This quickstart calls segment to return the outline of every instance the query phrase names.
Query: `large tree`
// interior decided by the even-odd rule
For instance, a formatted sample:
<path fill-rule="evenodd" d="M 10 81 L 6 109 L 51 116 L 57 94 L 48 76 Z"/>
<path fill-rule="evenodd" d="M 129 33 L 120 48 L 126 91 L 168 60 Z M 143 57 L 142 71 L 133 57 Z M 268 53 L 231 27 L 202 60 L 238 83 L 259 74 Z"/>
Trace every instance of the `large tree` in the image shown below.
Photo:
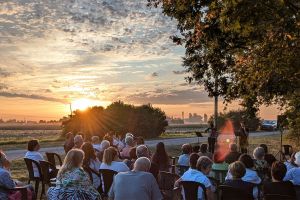
<path fill-rule="evenodd" d="M 227 101 L 238 99 L 243 99 L 243 105 L 247 107 L 247 111 L 252 115 L 257 112 L 259 105 L 264 104 L 278 103 L 283 106 L 292 106 L 294 98 L 299 98 L 300 74 L 300 56 L 299 35 L 300 31 L 299 12 L 299 0 L 267 0 L 263 1 L 243 0 L 212 0 L 208 1 L 204 0 L 148 0 L 148 4 L 157 7 L 161 6 L 164 14 L 177 20 L 180 37 L 173 37 L 178 44 L 184 44 L 186 49 L 186 55 L 184 59 L 184 66 L 187 67 L 187 71 L 192 73 L 192 79 L 204 84 L 211 95 L 211 88 L 214 75 L 220 73 L 222 81 L 217 85 L 224 89 L 221 93 Z M 220 64 L 214 65 L 211 61 L 213 57 Z"/>

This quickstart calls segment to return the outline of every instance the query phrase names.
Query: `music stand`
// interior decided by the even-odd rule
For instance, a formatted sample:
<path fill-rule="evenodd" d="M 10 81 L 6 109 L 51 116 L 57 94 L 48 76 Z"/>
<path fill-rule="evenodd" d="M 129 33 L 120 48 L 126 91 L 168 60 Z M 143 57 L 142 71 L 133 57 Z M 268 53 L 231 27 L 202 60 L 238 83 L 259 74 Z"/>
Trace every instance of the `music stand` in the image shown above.
<path fill-rule="evenodd" d="M 285 158 L 285 156 L 282 150 L 282 142 L 283 144 L 282 140 L 284 129 L 288 124 L 287 116 L 285 115 L 278 115 L 277 118 L 277 128 L 279 129 L 280 133 L 280 150 L 276 153 L 275 157 L 277 157 L 279 154 L 279 159 L 280 161 L 284 160 L 281 158 Z"/>
<path fill-rule="evenodd" d="M 282 140 L 283 134 L 284 129 L 281 127 L 279 128 L 280 134 L 280 149 L 275 155 L 276 158 L 279 154 L 279 160 L 282 161 L 285 156 L 282 150 L 282 142 L 283 144 Z"/>

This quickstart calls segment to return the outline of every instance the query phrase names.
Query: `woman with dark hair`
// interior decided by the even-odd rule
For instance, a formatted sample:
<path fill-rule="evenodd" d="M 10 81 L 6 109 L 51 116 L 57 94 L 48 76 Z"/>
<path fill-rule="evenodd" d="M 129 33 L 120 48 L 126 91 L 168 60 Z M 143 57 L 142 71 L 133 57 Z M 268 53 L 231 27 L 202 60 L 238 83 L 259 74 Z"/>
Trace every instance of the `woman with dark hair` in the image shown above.
<path fill-rule="evenodd" d="M 159 142 L 156 146 L 156 148 L 155 152 L 152 157 L 152 162 L 158 166 L 160 171 L 169 171 L 170 166 L 170 162 L 169 157 L 165 149 L 165 146 L 163 142 Z"/>
<path fill-rule="evenodd" d="M 242 154 L 239 159 L 239 161 L 240 161 L 244 164 L 246 168 L 246 172 L 244 176 L 242 178 L 243 181 L 249 182 L 255 184 L 260 184 L 261 182 L 261 180 L 256 171 L 253 170 L 254 166 L 254 162 L 252 158 L 248 155 L 246 154 Z M 225 179 L 226 180 L 232 180 L 232 175 L 229 170 Z"/>
<path fill-rule="evenodd" d="M 42 155 L 39 151 L 40 149 L 40 145 L 38 141 L 39 140 L 33 139 L 35 140 L 30 140 L 28 143 L 27 151 L 25 155 L 25 159 L 26 158 L 37 161 L 38 162 L 44 159 Z M 37 167 L 34 163 L 33 167 L 34 173 L 34 177 L 39 177 L 40 175 Z"/>
<path fill-rule="evenodd" d="M 96 156 L 95 151 L 92 144 L 88 142 L 87 142 L 83 144 L 81 148 L 83 151 L 84 152 L 83 167 L 85 167 L 89 168 L 94 171 L 97 172 L 99 171 L 101 164 L 101 163 Z M 100 179 L 97 175 L 93 173 L 92 175 L 93 177 L 93 184 L 95 188 L 98 188 L 100 185 Z"/>
<path fill-rule="evenodd" d="M 66 134 L 66 139 L 64 145 L 65 154 L 66 152 L 67 154 L 69 150 L 70 151 L 74 146 L 74 134 L 71 132 L 70 132 Z"/>

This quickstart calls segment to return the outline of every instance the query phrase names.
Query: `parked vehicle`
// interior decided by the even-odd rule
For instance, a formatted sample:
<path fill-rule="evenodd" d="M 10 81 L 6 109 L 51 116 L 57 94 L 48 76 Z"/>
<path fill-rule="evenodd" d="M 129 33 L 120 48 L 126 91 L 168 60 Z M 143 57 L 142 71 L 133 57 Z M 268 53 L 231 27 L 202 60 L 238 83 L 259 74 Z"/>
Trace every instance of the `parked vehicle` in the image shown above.
<path fill-rule="evenodd" d="M 277 121 L 275 120 L 263 120 L 260 126 L 261 131 L 262 130 L 273 131 L 277 129 Z"/>

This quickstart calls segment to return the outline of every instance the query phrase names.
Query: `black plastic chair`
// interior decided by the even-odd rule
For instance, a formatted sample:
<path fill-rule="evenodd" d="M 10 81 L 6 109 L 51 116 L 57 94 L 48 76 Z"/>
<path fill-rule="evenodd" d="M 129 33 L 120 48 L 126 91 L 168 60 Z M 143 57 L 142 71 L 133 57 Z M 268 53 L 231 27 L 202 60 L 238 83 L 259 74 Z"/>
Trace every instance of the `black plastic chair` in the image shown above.
<path fill-rule="evenodd" d="M 41 199 L 45 192 L 45 185 L 49 185 L 47 186 L 51 187 L 53 183 L 53 178 L 56 177 L 58 171 L 55 166 L 51 163 L 47 161 L 40 161 L 40 166 L 42 174 L 42 188 Z"/>
<path fill-rule="evenodd" d="M 190 181 L 181 181 L 180 183 L 182 186 L 184 190 L 185 200 L 197 200 L 198 198 L 198 191 L 199 187 L 201 187 L 203 191 L 203 195 L 205 199 L 207 199 L 206 190 L 205 186 L 202 184 L 198 182 Z"/>
<path fill-rule="evenodd" d="M 101 177 L 101 187 L 102 191 L 100 192 L 102 197 L 107 197 L 108 195 L 108 193 L 113 182 L 113 179 L 114 177 L 118 172 L 112 170 L 106 169 L 101 169 L 100 168 L 99 173 Z"/>
<path fill-rule="evenodd" d="M 58 160 L 59 164 L 59 166 L 62 166 L 62 160 L 59 154 L 50 152 L 47 152 L 45 153 L 48 161 L 48 163 L 49 161 L 52 165 L 57 166 L 56 162 L 56 158 Z"/>
<path fill-rule="evenodd" d="M 264 196 L 264 200 L 296 200 L 296 198 L 292 196 L 283 195 L 275 194 L 265 194 Z"/>
<path fill-rule="evenodd" d="M 159 187 L 165 198 L 166 199 L 173 199 L 174 193 L 174 185 L 177 179 L 178 180 L 180 177 L 178 175 L 173 173 L 161 171 L 160 174 L 159 183 Z"/>
<path fill-rule="evenodd" d="M 220 185 L 219 188 L 220 200 L 253 200 L 253 198 L 252 194 L 249 194 L 247 193 L 243 190 L 229 186 L 225 185 Z"/>
<path fill-rule="evenodd" d="M 181 176 L 189 169 L 189 166 L 177 165 L 176 166 L 178 170 L 178 175 Z"/>
<path fill-rule="evenodd" d="M 40 165 L 40 163 L 34 160 L 26 158 L 24 158 L 25 163 L 27 168 L 29 177 L 28 182 L 29 185 L 30 183 L 30 181 L 35 181 L 35 192 L 37 196 L 38 193 L 39 185 L 40 181 L 42 184 L 43 180 L 42 173 Z M 33 166 L 34 164 L 37 168 L 39 173 L 39 177 L 35 177 L 34 174 Z"/>

